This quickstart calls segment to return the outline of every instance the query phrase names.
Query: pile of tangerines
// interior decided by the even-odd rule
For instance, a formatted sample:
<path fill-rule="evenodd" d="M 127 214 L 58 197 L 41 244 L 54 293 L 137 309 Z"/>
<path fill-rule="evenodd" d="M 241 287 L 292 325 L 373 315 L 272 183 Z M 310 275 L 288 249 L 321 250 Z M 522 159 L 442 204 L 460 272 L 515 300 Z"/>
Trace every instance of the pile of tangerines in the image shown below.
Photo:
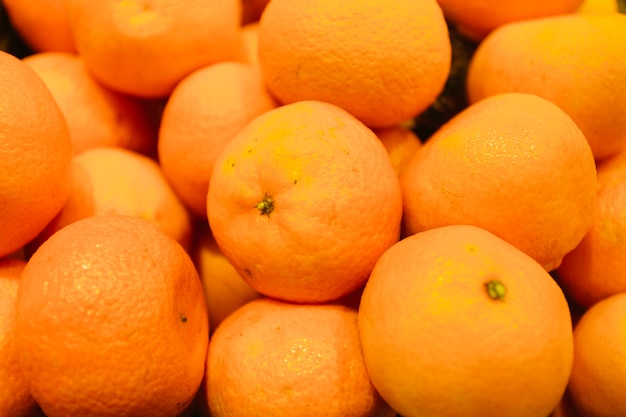
<path fill-rule="evenodd" d="M 626 416 L 626 61 L 626 18 L 614 0 L 499 1 L 495 0 L 187 0 L 1 0 L 8 19 L 31 53 L 0 52 L 0 417 L 155 416 L 492 417 Z M 456 53 L 450 38 L 453 30 L 474 47 L 461 79 L 466 103 L 426 138 L 417 133 L 413 122 L 439 102 L 450 82 Z"/>

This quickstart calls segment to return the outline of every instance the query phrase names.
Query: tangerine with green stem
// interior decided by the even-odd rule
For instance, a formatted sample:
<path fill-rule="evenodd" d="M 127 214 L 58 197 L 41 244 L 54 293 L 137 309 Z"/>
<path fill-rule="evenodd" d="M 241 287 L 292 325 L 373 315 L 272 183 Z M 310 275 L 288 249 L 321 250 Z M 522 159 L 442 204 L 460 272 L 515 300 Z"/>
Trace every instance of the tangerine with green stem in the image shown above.
<path fill-rule="evenodd" d="M 391 407 L 405 417 L 432 416 L 446 417 L 489 416 L 526 417 L 548 415 L 556 408 L 567 386 L 573 360 L 573 339 L 571 318 L 567 301 L 562 291 L 546 270 L 532 258 L 497 236 L 479 227 L 467 225 L 450 225 L 414 234 L 396 243 L 379 258 L 363 291 L 359 308 L 359 327 L 366 366 L 374 386 Z"/>
<path fill-rule="evenodd" d="M 257 117 L 226 145 L 215 164 L 208 190 L 207 215 L 213 235 L 220 249 L 250 286 L 264 295 L 296 302 L 325 302 L 342 297 L 362 286 L 378 256 L 398 239 L 402 214 L 402 199 L 397 175 L 385 148 L 374 132 L 348 112 L 333 104 L 316 101 L 301 101 L 271 110 Z"/>

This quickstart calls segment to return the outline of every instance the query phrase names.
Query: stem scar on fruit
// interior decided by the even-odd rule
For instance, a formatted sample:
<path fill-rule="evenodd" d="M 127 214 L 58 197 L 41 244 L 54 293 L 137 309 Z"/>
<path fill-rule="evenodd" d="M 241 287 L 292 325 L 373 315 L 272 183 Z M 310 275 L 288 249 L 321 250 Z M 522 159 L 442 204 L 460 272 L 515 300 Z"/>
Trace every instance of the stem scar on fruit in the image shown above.
<path fill-rule="evenodd" d="M 269 217 L 271 213 L 274 209 L 274 205 L 275 205 L 273 198 L 266 192 L 261 202 L 258 203 L 255 207 L 255 208 L 259 209 L 261 213 L 259 214 L 263 215 L 267 215 Z"/>
<path fill-rule="evenodd" d="M 507 290 L 506 286 L 499 280 L 493 279 L 484 283 L 485 288 L 488 295 L 491 299 L 496 300 L 504 301 L 504 298 L 506 294 Z"/>

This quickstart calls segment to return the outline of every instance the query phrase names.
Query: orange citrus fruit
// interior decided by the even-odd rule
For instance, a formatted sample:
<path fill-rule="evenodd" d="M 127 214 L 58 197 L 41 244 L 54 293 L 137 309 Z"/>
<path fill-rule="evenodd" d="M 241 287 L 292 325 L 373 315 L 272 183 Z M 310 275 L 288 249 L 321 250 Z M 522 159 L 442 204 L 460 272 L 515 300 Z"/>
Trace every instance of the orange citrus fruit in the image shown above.
<path fill-rule="evenodd" d="M 37 235 L 59 211 L 69 195 L 71 184 L 71 169 L 72 145 L 66 122 L 58 105 L 46 86 L 33 70 L 17 58 L 0 50 L 0 78 L 3 92 L 0 96 L 0 169 L 0 257 L 18 250 Z"/>
<path fill-rule="evenodd" d="M 576 247 L 591 226 L 596 198 L 596 169 L 590 147 L 581 131 L 568 115 L 552 102 L 531 94 L 509 93 L 490 97 L 468 107 L 445 124 L 433 135 L 405 166 L 400 176 L 404 201 L 404 223 L 405 235 L 441 226 L 456 224 L 471 224 L 487 229 L 530 255 L 548 270 L 557 268 L 564 255 Z"/>
<path fill-rule="evenodd" d="M 583 315 L 574 329 L 574 361 L 569 384 L 568 391 L 575 406 L 582 416 L 589 417 L 610 417 L 626 415 L 626 399 L 623 394 L 626 389 L 626 382 L 623 376 L 626 372 L 626 334 L 623 330 L 626 326 L 626 293 L 619 293 L 604 299 L 591 306 Z"/>
<path fill-rule="evenodd" d="M 30 392 L 29 382 L 22 374 L 15 337 L 15 306 L 21 274 L 26 264 L 24 260 L 12 259 L 0 259 L 0 359 L 0 406 L 0 415 L 9 417 L 29 417 L 33 416 L 37 406 Z"/>
<path fill-rule="evenodd" d="M 593 217 L 593 224 L 578 246 L 567 254 L 558 270 L 558 281 L 564 289 L 576 302 L 585 307 L 589 307 L 600 300 L 616 293 L 626 292 L 626 222 L 626 157 L 626 152 L 598 164 L 598 174 L 597 203 Z"/>
<path fill-rule="evenodd" d="M 164 174 L 182 200 L 197 217 L 206 218 L 207 212 L 206 203 L 209 184 L 215 162 L 219 154 L 229 141 L 256 116 L 277 107 L 277 103 L 267 90 L 258 67 L 230 61 L 212 65 L 199 69 L 182 80 L 175 88 L 165 106 L 160 126 L 158 144 L 158 157 Z"/>
<path fill-rule="evenodd" d="M 220 250 L 215 241 L 207 224 L 203 223 L 194 230 L 196 239 L 191 254 L 203 285 L 208 310 L 210 329 L 215 330 L 223 320 L 237 309 L 248 302 L 260 297 L 260 294 L 247 284 Z"/>
<path fill-rule="evenodd" d="M 271 110 L 255 118 L 220 153 L 211 177 L 207 202 L 209 224 L 220 249 L 250 286 L 264 295 L 297 302 L 323 302 L 342 297 L 363 285 L 379 255 L 398 240 L 402 213 L 402 199 L 398 179 L 385 148 L 373 131 L 340 107 L 325 102 L 302 101 Z"/>
<path fill-rule="evenodd" d="M 78 52 L 94 77 L 110 88 L 122 92 L 144 97 L 163 97 L 169 95 L 179 81 L 194 70 L 209 64 L 236 58 L 240 53 L 240 24 L 241 2 L 237 0 L 193 0 L 183 2 L 172 0 L 126 1 L 94 0 L 65 0 L 68 19 Z"/>
<path fill-rule="evenodd" d="M 209 412 L 212 417 L 238 417 L 283 415 L 287 416 L 362 417 L 391 417 L 395 414 L 380 397 L 371 384 L 362 356 L 357 323 L 357 311 L 346 306 L 326 304 L 317 305 L 293 304 L 267 298 L 261 298 L 244 305 L 223 321 L 212 336 L 207 362 L 204 388 Z"/>
<path fill-rule="evenodd" d="M 399 175 L 404 166 L 421 147 L 422 143 L 419 138 L 409 127 L 402 125 L 391 126 L 387 128 L 373 129 L 385 147 L 388 153 L 393 166 L 397 174 Z"/>
<path fill-rule="evenodd" d="M 618 1 L 616 0 L 584 0 L 577 10 L 578 13 L 610 13 L 619 12 Z"/>
<path fill-rule="evenodd" d="M 112 91 L 95 80 L 85 67 L 81 57 L 67 52 L 46 52 L 30 55 L 22 60 L 35 71 L 44 82 L 61 108 L 68 126 L 75 155 L 89 149 L 101 146 L 117 146 L 145 153 L 150 152 L 156 145 L 157 133 L 142 102 L 132 97 Z"/>
<path fill-rule="evenodd" d="M 74 157 L 72 165 L 74 181 L 70 194 L 64 206 L 39 236 L 28 245 L 28 249 L 32 251 L 53 234 L 64 227 L 78 220 L 94 216 L 118 214 L 140 217 L 154 224 L 162 231 L 174 239 L 186 249 L 190 248 L 192 237 L 192 222 L 191 215 L 167 182 L 157 162 L 142 154 L 118 147 L 98 147 L 86 151 Z"/>
<path fill-rule="evenodd" d="M 23 272 L 18 290 L 16 312 L 16 337 L 21 365 L 34 397 L 47 417 L 68 416 L 177 416 L 189 405 L 197 392 L 203 377 L 208 341 L 208 321 L 205 300 L 198 274 L 190 258 L 181 246 L 148 221 L 132 216 L 109 215 L 92 217 L 78 221 L 60 230 L 43 243 L 30 259 Z"/>
<path fill-rule="evenodd" d="M 415 116 L 427 108 L 442 91 L 450 70 L 451 58 L 451 47 L 448 29 L 442 12 L 436 0 L 418 0 L 395 2 L 384 0 L 301 0 L 297 2 L 289 0 L 272 0 L 266 7 L 260 19 L 258 46 L 259 50 L 259 62 L 270 90 L 284 105 L 305 99 L 329 102 L 345 109 L 370 127 L 383 127 L 397 124 Z"/>
<path fill-rule="evenodd" d="M 480 41 L 493 30 L 507 23 L 523 21 L 550 16 L 574 13 L 584 0 L 552 0 L 548 1 L 536 0 L 516 0 L 503 2 L 496 0 L 437 0 L 444 12 L 447 19 L 455 25 L 467 37 L 476 41 Z"/>
<path fill-rule="evenodd" d="M 2 0 L 2 5 L 9 18 L 11 25 L 30 48 L 36 52 L 54 51 L 75 52 L 76 48 L 65 12 L 65 1 L 51 0 Z"/>
<path fill-rule="evenodd" d="M 253 65 L 259 65 L 258 52 L 258 40 L 259 24 L 257 20 L 256 22 L 252 22 L 245 25 L 241 28 L 242 39 L 243 57 L 244 57 L 243 61 Z"/>
<path fill-rule="evenodd" d="M 547 416 L 556 408 L 566 388 L 572 365 L 573 349 L 572 323 L 566 298 L 552 277 L 533 259 L 488 231 L 469 225 L 453 225 L 430 230 L 407 237 L 393 246 L 380 257 L 365 287 L 359 309 L 359 328 L 366 365 L 373 384 L 387 403 L 404 417 L 423 416 L 489 416 L 526 417 Z"/>
<path fill-rule="evenodd" d="M 595 158 L 600 160 L 626 149 L 626 113 L 623 109 L 623 101 L 626 94 L 626 44 L 626 15 L 618 13 L 586 14 L 574 13 L 566 15 L 508 24 L 497 29 L 479 45 L 472 58 L 467 75 L 467 91 L 470 102 L 475 102 L 491 95 L 510 92 L 532 93 L 552 101 L 564 110 L 580 128 L 589 142 Z"/>

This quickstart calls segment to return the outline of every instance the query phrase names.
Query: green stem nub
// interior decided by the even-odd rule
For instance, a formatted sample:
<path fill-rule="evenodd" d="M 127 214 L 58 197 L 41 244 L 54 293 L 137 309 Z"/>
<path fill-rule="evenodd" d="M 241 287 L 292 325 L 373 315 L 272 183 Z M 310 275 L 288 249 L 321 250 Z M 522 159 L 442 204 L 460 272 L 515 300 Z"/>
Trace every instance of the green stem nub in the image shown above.
<path fill-rule="evenodd" d="M 259 203 L 254 207 L 260 210 L 261 214 L 261 215 L 265 215 L 269 216 L 274 209 L 274 203 L 275 205 L 273 198 L 267 193 L 265 193 L 265 195 L 260 203 Z"/>
<path fill-rule="evenodd" d="M 492 279 L 484 284 L 486 289 L 487 293 L 491 299 L 495 300 L 499 300 L 503 301 L 506 294 L 507 290 L 506 286 L 500 281 L 496 279 Z"/>

